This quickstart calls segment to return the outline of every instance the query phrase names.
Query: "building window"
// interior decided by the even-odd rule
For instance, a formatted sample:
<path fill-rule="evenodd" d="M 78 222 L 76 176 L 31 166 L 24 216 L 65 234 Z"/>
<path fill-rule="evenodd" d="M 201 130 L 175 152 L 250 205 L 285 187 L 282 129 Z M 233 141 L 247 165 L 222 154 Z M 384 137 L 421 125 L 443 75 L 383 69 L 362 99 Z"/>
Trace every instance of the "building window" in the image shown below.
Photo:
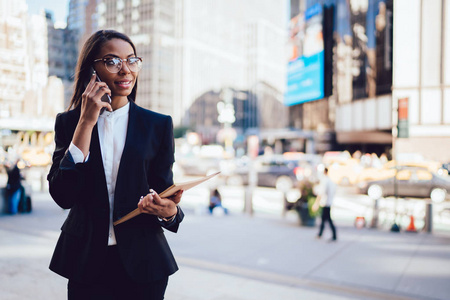
<path fill-rule="evenodd" d="M 137 23 L 133 23 L 132 25 L 131 32 L 132 30 L 132 34 L 137 34 L 139 31 L 139 24 Z"/>
<path fill-rule="evenodd" d="M 134 22 L 135 21 L 139 20 L 139 16 L 140 16 L 139 10 L 135 9 L 132 11 L 131 18 Z"/>
<path fill-rule="evenodd" d="M 117 3 L 117 10 L 122 10 L 125 6 L 125 4 L 123 0 L 118 0 Z"/>
<path fill-rule="evenodd" d="M 116 18 L 117 23 L 123 23 L 124 19 L 124 15 L 121 13 L 119 13 Z"/>

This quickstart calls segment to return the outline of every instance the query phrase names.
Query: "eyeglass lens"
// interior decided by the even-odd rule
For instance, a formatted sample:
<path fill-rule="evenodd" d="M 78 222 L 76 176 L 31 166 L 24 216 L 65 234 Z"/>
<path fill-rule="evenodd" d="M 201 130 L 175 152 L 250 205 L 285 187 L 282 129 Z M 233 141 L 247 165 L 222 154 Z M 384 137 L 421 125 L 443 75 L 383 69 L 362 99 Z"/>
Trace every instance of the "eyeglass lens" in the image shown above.
<path fill-rule="evenodd" d="M 122 68 L 123 60 L 119 58 L 109 58 L 104 60 L 105 64 L 105 65 L 108 71 L 114 73 L 118 73 Z M 139 71 L 140 70 L 142 66 L 142 62 L 140 58 L 136 57 L 132 57 L 125 60 L 130 71 L 135 72 Z"/>

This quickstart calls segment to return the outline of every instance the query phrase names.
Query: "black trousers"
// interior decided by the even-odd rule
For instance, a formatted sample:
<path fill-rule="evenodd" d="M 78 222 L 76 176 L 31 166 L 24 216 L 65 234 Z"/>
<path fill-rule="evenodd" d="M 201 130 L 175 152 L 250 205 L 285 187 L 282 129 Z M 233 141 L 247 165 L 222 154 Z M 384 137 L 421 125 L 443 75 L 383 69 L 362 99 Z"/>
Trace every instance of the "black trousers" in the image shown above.
<path fill-rule="evenodd" d="M 68 285 L 68 300 L 124 300 L 128 299 L 139 300 L 163 300 L 168 281 L 168 277 L 158 281 L 143 284 L 134 282 L 128 277 L 119 257 L 119 254 L 116 246 L 108 246 L 107 262 L 97 283 L 87 284 L 69 280 Z"/>
<path fill-rule="evenodd" d="M 337 236 L 336 235 L 336 230 L 330 215 L 330 207 L 328 206 L 324 206 L 326 207 L 322 207 L 322 212 L 320 228 L 318 235 L 320 237 L 321 237 L 324 229 L 325 223 L 325 222 L 329 222 L 331 230 L 332 230 L 333 237 L 331 238 L 334 240 L 336 240 Z"/>

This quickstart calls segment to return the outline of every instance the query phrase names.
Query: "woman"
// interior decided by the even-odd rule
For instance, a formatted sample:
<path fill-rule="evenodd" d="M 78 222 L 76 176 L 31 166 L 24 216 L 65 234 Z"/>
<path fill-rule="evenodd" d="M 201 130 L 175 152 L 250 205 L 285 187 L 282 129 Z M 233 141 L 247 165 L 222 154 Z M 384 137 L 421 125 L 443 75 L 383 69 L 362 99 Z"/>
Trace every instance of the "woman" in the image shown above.
<path fill-rule="evenodd" d="M 173 184 L 172 165 L 174 161 L 174 147 L 172 118 L 144 109 L 135 104 L 138 74 L 142 63 L 131 40 L 126 35 L 110 30 L 102 30 L 93 34 L 86 42 L 80 54 L 76 68 L 75 89 L 68 111 L 57 115 L 55 125 L 55 140 L 56 146 L 48 178 L 51 195 L 57 204 L 70 212 L 62 227 L 62 231 L 50 264 L 51 270 L 69 279 L 68 286 L 68 299 L 163 299 L 169 276 L 175 272 L 178 268 L 164 235 L 163 228 L 176 233 L 184 215 L 179 206 L 182 190 L 172 198 L 160 198 L 157 194 Z M 137 207 L 143 214 L 113 227 L 114 222 Z M 110 95 L 111 103 L 101 101 L 105 94 Z"/>

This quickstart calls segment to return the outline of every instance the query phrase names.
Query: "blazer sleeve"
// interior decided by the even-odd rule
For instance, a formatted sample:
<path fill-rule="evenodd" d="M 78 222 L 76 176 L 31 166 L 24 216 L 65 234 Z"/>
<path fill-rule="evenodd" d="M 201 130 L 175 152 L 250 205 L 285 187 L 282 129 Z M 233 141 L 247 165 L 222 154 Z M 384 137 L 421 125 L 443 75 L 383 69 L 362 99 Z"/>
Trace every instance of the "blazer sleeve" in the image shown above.
<path fill-rule="evenodd" d="M 63 114 L 58 114 L 55 123 L 55 150 L 52 159 L 52 165 L 47 178 L 49 182 L 49 190 L 52 197 L 59 206 L 65 209 L 71 208 L 80 197 L 80 195 L 85 189 L 86 182 L 85 181 L 86 176 L 84 176 L 89 170 L 89 163 L 75 163 L 68 149 L 69 146 L 72 139 L 72 135 L 65 124 Z"/>
<path fill-rule="evenodd" d="M 160 145 L 154 164 L 149 167 L 153 170 L 148 170 L 149 177 L 149 186 L 151 182 L 157 183 L 157 186 L 168 187 L 173 184 L 173 173 L 172 168 L 174 161 L 174 154 L 175 148 L 173 132 L 173 123 L 171 117 L 167 115 Z M 166 229 L 173 232 L 177 232 L 179 225 L 184 217 L 184 213 L 178 205 L 177 210 L 177 216 L 170 222 L 159 221 L 160 225 Z"/>
<path fill-rule="evenodd" d="M 154 186 L 166 188 L 173 184 L 173 175 L 172 168 L 174 161 L 174 154 L 175 148 L 174 144 L 173 127 L 172 119 L 169 115 L 165 118 L 165 122 L 161 129 L 161 133 L 160 137 L 161 141 L 158 148 L 157 153 L 147 172 L 149 185 L 154 184 Z M 161 193 L 162 191 L 156 191 Z"/>
<path fill-rule="evenodd" d="M 159 221 L 160 225 L 166 229 L 168 230 L 176 233 L 178 231 L 179 225 L 182 221 L 184 217 L 184 214 L 180 206 L 177 206 L 177 213 L 174 219 L 168 222 L 164 221 Z"/>

